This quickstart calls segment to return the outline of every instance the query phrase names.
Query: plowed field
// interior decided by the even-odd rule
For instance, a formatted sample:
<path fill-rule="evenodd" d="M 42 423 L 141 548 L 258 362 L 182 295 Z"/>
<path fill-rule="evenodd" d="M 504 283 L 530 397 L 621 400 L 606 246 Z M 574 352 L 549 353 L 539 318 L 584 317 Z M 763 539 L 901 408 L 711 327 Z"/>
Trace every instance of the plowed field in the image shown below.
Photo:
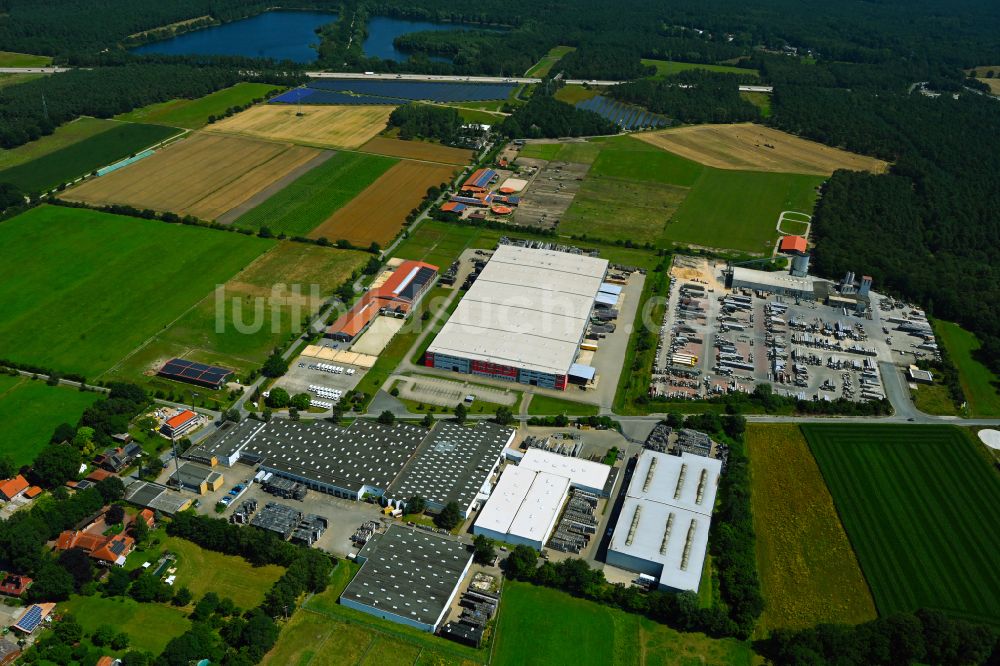
<path fill-rule="evenodd" d="M 375 137 L 360 147 L 363 152 L 420 160 L 447 163 L 445 164 L 466 165 L 472 161 L 473 154 L 471 150 L 444 146 L 439 144 L 427 142 L 402 140 L 382 137 Z"/>

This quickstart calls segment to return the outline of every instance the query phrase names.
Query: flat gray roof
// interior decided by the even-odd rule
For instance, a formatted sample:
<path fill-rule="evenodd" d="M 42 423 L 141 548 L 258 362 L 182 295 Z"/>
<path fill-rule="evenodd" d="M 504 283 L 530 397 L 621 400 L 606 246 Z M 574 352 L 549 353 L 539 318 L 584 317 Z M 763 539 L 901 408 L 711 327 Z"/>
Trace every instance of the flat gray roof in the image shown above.
<path fill-rule="evenodd" d="M 592 308 L 608 267 L 608 260 L 556 251 L 500 245 L 429 348 L 427 352 L 483 361 L 550 374 L 565 374 L 575 359 Z"/>
<path fill-rule="evenodd" d="M 460 584 L 473 556 L 465 545 L 453 538 L 391 524 L 386 533 L 375 535 L 358 554 L 366 559 L 360 570 L 344 591 L 342 598 L 427 625 L 433 625 L 437 623 L 453 593 Z"/>
<path fill-rule="evenodd" d="M 444 505 L 455 500 L 463 511 L 471 505 L 504 450 L 513 439 L 514 430 L 482 421 L 471 427 L 449 422 L 438 423 L 418 449 L 416 455 L 390 487 L 388 493 L 393 499 L 402 500 L 418 495 L 429 501 Z"/>
<path fill-rule="evenodd" d="M 188 456 L 216 455 L 227 459 L 238 451 L 240 456 L 258 460 L 267 467 L 296 476 L 349 489 L 365 485 L 385 490 L 397 476 L 427 434 L 427 430 L 418 426 L 400 423 L 387 426 L 360 418 L 346 428 L 319 421 L 296 421 L 277 419 L 265 423 L 247 419 L 205 444 L 194 447 L 187 452 Z"/>

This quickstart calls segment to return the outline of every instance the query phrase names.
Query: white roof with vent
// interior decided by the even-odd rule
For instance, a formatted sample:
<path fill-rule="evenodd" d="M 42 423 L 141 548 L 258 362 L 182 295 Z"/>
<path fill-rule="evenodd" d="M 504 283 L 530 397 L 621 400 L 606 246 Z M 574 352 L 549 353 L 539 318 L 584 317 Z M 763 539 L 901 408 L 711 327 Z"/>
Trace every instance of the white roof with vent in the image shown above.
<path fill-rule="evenodd" d="M 612 469 L 607 465 L 574 457 L 561 455 L 540 449 L 532 448 L 525 453 L 519 467 L 540 472 L 545 472 L 568 478 L 571 486 L 599 494 L 602 492 Z"/>

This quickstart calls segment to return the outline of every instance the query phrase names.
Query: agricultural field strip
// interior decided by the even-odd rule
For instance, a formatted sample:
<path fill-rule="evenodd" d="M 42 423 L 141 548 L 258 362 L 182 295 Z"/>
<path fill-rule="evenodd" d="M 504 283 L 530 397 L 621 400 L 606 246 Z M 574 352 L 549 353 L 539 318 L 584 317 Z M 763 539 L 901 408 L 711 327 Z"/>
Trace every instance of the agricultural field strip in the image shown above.
<path fill-rule="evenodd" d="M 881 615 L 926 606 L 938 608 L 962 617 L 996 622 L 1000 615 L 1000 574 L 990 557 L 1000 551 L 1000 480 L 978 455 L 964 433 L 948 426 L 924 426 L 920 429 L 888 426 L 806 426 L 802 427 L 826 481 L 871 588 Z"/>
<path fill-rule="evenodd" d="M 300 109 L 286 105 L 259 105 L 208 127 L 209 132 L 231 134 L 318 147 L 349 149 L 357 149 L 375 136 L 385 128 L 392 108 L 387 106 L 307 106 Z"/>

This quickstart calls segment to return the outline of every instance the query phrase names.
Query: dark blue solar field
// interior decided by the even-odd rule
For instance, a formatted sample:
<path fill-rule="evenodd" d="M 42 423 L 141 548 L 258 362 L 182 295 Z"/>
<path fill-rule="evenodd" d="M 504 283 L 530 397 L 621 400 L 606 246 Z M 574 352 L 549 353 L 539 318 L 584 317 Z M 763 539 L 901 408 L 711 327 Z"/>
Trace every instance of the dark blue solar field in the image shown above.
<path fill-rule="evenodd" d="M 647 111 L 640 107 L 628 105 L 603 96 L 596 97 L 577 103 L 576 108 L 592 111 L 613 122 L 624 130 L 634 130 L 644 128 L 650 128 L 663 127 L 669 125 L 670 121 L 667 117 Z"/>
<path fill-rule="evenodd" d="M 269 103 L 278 104 L 336 105 L 399 105 L 402 100 L 368 95 L 351 95 L 341 92 L 325 90 L 319 90 L 312 88 L 295 88 L 271 99 Z"/>
<path fill-rule="evenodd" d="M 345 92 L 406 100 L 424 100 L 440 102 L 456 102 L 506 99 L 515 87 L 515 84 L 501 83 L 467 83 L 433 82 L 379 80 L 354 80 L 325 79 L 312 81 L 307 84 L 308 89 Z"/>

